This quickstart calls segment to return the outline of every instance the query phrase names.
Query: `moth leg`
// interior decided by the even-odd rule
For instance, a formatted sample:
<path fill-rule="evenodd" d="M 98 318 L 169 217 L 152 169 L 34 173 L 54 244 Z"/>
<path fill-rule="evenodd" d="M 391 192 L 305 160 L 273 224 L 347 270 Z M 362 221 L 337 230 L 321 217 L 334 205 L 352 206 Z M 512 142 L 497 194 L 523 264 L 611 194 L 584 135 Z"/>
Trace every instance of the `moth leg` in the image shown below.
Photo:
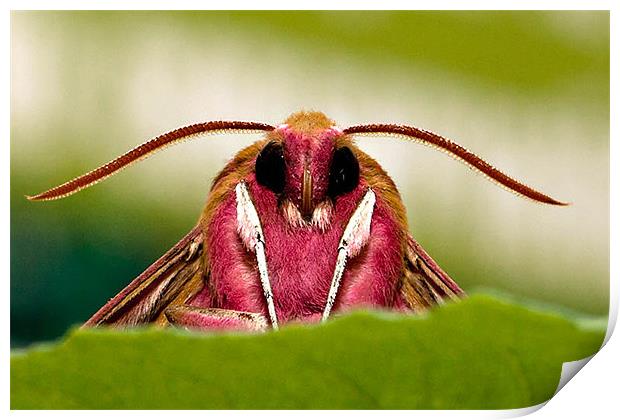
<path fill-rule="evenodd" d="M 164 311 L 167 320 L 172 324 L 190 330 L 213 331 L 255 331 L 259 332 L 266 331 L 268 327 L 268 323 L 266 318 L 262 314 L 214 308 L 202 308 L 189 305 L 176 305 L 168 308 Z"/>

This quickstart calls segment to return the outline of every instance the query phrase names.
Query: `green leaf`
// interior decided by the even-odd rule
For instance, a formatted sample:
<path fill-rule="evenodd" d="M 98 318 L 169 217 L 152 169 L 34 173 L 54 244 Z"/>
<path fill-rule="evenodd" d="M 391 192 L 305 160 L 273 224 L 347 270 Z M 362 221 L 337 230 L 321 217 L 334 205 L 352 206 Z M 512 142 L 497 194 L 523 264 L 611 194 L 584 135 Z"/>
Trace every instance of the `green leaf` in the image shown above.
<path fill-rule="evenodd" d="M 519 408 L 541 403 L 552 396 L 558 384 L 562 363 L 591 355 L 599 349 L 604 335 L 604 328 L 490 297 L 480 295 L 438 308 L 421 317 L 376 313 L 354 313 L 321 326 L 292 325 L 275 332 L 259 335 L 203 335 L 172 330 L 146 330 L 123 332 L 104 329 L 73 331 L 64 342 L 13 353 L 11 360 L 11 405 L 13 409 L 268 409 L 346 409 L 456 409 Z"/>

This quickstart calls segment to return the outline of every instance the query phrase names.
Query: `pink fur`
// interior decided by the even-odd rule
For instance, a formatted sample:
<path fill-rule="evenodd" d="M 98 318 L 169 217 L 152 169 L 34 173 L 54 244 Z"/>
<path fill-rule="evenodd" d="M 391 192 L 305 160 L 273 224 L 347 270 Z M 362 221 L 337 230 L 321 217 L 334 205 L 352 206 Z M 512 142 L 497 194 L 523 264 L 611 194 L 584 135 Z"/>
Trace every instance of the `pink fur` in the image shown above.
<path fill-rule="evenodd" d="M 174 324 L 182 326 L 188 329 L 209 330 L 219 330 L 224 329 L 229 330 L 244 331 L 251 330 L 262 331 L 267 328 L 267 322 L 263 317 L 248 313 L 215 309 L 210 309 L 202 310 L 198 308 L 183 306 L 169 312 L 167 316 Z"/>
<path fill-rule="evenodd" d="M 299 208 L 301 204 L 302 182 L 304 164 L 308 163 L 313 182 L 312 202 L 316 205 L 325 199 L 328 185 L 329 166 L 334 148 L 333 136 L 335 131 L 329 129 L 322 133 L 311 135 L 300 133 L 287 128 L 281 130 L 285 136 L 284 157 L 287 165 L 286 176 L 285 196 Z"/>
<path fill-rule="evenodd" d="M 317 321 L 324 309 L 336 260 L 339 241 L 349 220 L 368 188 L 362 178 L 356 189 L 336 198 L 332 206 L 330 198 L 326 196 L 329 166 L 334 148 L 333 136 L 338 133 L 331 129 L 317 135 L 304 135 L 283 127 L 285 133 L 285 159 L 287 163 L 285 200 L 280 200 L 273 192 L 258 184 L 252 172 L 245 180 L 260 219 L 264 235 L 267 264 L 279 323 L 295 320 Z M 235 191 L 231 191 L 213 215 L 207 230 L 207 239 L 210 273 L 211 291 L 205 290 L 193 299 L 192 304 L 240 311 L 257 312 L 267 317 L 267 311 L 259 277 L 254 253 L 248 250 L 238 234 Z M 356 307 L 392 307 L 396 302 L 396 285 L 402 268 L 403 254 L 398 224 L 378 191 L 376 191 L 376 202 L 372 219 L 370 236 L 365 246 L 348 261 L 334 308 L 335 312 Z M 313 201 L 316 210 L 311 223 L 294 223 L 301 200 L 302 173 L 305 162 L 309 163 L 313 178 Z"/>

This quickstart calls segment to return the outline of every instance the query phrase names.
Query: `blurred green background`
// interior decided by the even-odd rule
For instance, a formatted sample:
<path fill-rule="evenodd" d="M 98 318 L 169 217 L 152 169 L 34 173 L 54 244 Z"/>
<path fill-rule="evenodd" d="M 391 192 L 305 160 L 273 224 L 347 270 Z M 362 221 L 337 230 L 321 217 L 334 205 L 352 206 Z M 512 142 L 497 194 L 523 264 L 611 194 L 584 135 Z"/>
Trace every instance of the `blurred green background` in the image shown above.
<path fill-rule="evenodd" d="M 438 152 L 393 139 L 362 138 L 357 143 L 379 161 L 395 180 L 407 205 L 411 231 L 424 247 L 467 291 L 490 289 L 577 312 L 603 316 L 608 311 L 609 275 L 609 13 L 600 12 L 13 12 L 11 20 L 11 344 L 17 346 L 57 337 L 71 325 L 82 322 L 195 225 L 212 178 L 235 152 L 257 136 L 206 137 L 167 151 L 91 189 L 59 202 L 29 203 L 24 198 L 91 169 L 151 137 L 187 123 L 218 119 L 256 120 L 276 124 L 300 108 L 324 111 L 342 126 L 372 122 L 397 122 L 420 126 L 452 138 L 523 181 L 573 205 L 567 208 L 538 205 L 505 192 Z"/>

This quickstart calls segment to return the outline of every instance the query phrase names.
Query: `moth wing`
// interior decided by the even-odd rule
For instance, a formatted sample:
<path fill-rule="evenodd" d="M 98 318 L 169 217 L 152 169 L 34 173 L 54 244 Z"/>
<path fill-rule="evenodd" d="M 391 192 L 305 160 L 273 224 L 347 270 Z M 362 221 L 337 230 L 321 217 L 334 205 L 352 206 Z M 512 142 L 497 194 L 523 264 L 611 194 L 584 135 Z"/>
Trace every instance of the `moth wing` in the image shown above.
<path fill-rule="evenodd" d="M 92 327 L 103 325 L 125 326 L 129 327 L 146 323 L 155 323 L 166 326 L 167 322 L 163 311 L 172 304 L 183 304 L 194 295 L 203 287 L 207 271 L 204 266 L 203 231 L 200 224 L 194 228 L 174 246 L 115 296 L 111 299 L 86 322 L 82 327 Z"/>
<path fill-rule="evenodd" d="M 431 306 L 442 303 L 446 300 L 456 300 L 465 295 L 464 291 L 457 284 L 428 254 L 412 236 L 408 234 L 405 256 L 401 293 L 404 300 L 411 309 L 417 312 L 422 311 Z"/>

